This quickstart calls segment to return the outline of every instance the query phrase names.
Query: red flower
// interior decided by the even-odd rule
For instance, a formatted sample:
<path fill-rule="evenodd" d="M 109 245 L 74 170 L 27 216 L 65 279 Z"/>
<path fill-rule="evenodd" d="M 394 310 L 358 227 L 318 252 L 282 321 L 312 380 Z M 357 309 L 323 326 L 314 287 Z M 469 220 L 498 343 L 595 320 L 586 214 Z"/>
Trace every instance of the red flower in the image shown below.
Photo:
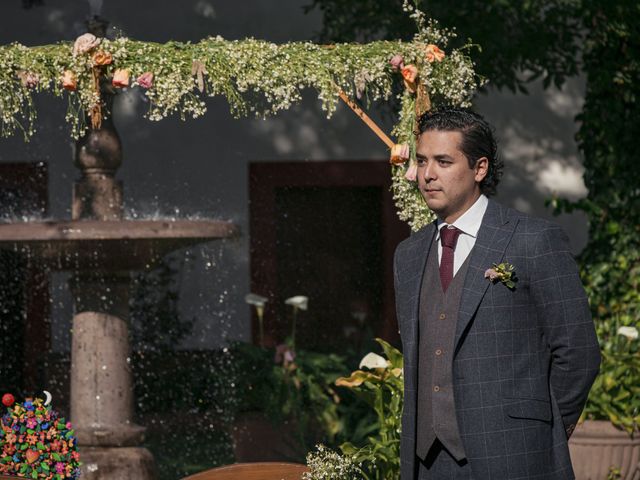
<path fill-rule="evenodd" d="M 9 393 L 7 393 L 2 396 L 2 402 L 4 406 L 8 407 L 12 406 L 15 402 L 15 399 L 13 395 Z"/>

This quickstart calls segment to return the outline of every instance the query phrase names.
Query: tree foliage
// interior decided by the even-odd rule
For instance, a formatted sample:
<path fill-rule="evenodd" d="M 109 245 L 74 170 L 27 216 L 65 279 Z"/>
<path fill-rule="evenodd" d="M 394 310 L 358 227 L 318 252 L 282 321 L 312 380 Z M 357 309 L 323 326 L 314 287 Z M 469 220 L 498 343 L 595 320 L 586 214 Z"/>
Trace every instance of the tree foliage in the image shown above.
<path fill-rule="evenodd" d="M 586 412 L 590 418 L 607 419 L 631 432 L 638 429 L 640 422 L 640 404 L 627 398 L 640 398 L 640 368 L 638 363 L 619 360 L 638 348 L 616 338 L 618 327 L 638 327 L 640 320 L 640 163 L 636 142 L 640 135 L 640 24 L 637 20 L 640 13 L 640 3 L 626 0 L 551 0 L 545 1 L 465 0 L 454 3 L 442 0 L 430 0 L 424 8 L 445 27 L 455 28 L 461 37 L 470 37 L 481 46 L 481 53 L 476 57 L 478 73 L 486 76 L 493 85 L 526 92 L 526 84 L 536 78 L 543 78 L 545 87 L 552 83 L 561 86 L 567 77 L 579 73 L 586 77 L 587 85 L 583 109 L 576 119 L 579 129 L 576 139 L 584 161 L 584 182 L 589 191 L 586 198 L 573 202 L 563 199 L 551 200 L 557 212 L 580 210 L 587 214 L 589 221 L 589 242 L 579 259 L 604 357 L 601 376 L 594 386 Z M 401 0 L 313 0 L 307 10 L 320 9 L 325 17 L 320 35 L 324 41 L 343 41 L 373 38 L 404 38 L 412 34 L 410 21 L 402 16 Z"/>
<path fill-rule="evenodd" d="M 485 77 L 495 86 L 526 92 L 526 84 L 534 79 L 543 78 L 546 85 L 553 83 L 560 86 L 567 77 L 577 74 L 582 27 L 580 20 L 575 14 L 579 4 L 577 0 L 516 1 L 504 0 L 466 0 L 453 3 L 445 0 L 431 0 L 427 2 L 415 2 L 430 16 L 438 20 L 443 27 L 456 30 L 459 38 L 452 46 L 459 47 L 471 40 L 482 48 L 474 57 L 477 63 L 476 72 Z M 323 26 L 318 35 L 321 42 L 369 41 L 375 39 L 410 39 L 415 32 L 415 25 L 402 10 L 403 0 L 311 0 L 311 4 L 306 7 L 306 11 L 321 10 L 323 17 Z"/>

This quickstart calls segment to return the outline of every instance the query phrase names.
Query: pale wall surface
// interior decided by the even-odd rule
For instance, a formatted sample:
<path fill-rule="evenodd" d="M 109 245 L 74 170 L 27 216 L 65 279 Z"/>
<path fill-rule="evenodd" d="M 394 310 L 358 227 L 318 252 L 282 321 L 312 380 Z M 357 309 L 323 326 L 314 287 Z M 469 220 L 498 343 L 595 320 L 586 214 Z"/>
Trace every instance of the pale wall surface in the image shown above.
<path fill-rule="evenodd" d="M 242 299 L 249 289 L 248 164 L 255 161 L 305 161 L 383 159 L 388 155 L 383 145 L 343 106 L 331 120 L 326 119 L 311 91 L 302 105 L 267 121 L 255 119 L 232 120 L 224 99 L 208 100 L 209 113 L 203 118 L 184 122 L 172 118 L 155 124 L 141 118 L 146 108 L 139 93 L 132 91 L 118 98 L 116 123 L 123 142 L 125 161 L 118 175 L 124 182 L 128 216 L 222 217 L 234 221 L 243 232 L 240 238 L 222 245 L 214 244 L 195 250 L 196 256 L 183 271 L 180 309 L 185 318 L 197 318 L 196 334 L 182 346 L 189 348 L 210 348 L 230 339 L 249 337 L 249 311 Z M 498 198 L 504 203 L 541 216 L 552 217 L 542 202 L 553 192 L 575 198 L 586 194 L 581 179 L 581 163 L 572 137 L 576 129 L 573 118 L 581 106 L 583 86 L 580 80 L 571 80 L 562 91 L 544 91 L 534 85 L 530 97 L 490 91 L 477 97 L 477 110 L 495 124 L 507 170 Z M 153 1 L 106 0 L 101 11 L 116 29 L 133 38 L 150 41 L 194 41 L 212 34 L 231 39 L 251 36 L 278 42 L 312 39 L 320 24 L 320 16 L 301 12 L 308 0 L 250 0 L 232 3 L 225 0 Z M 45 161 L 49 167 L 51 216 L 58 219 L 70 217 L 71 184 L 78 174 L 72 164 L 72 145 L 64 119 L 65 102 L 41 96 L 36 102 L 40 113 L 39 132 L 28 145 L 19 137 L 0 139 L 0 162 L 23 161 Z M 16 41 L 33 45 L 73 39 L 82 31 L 83 22 L 90 10 L 87 2 L 44 0 L 44 6 L 24 11 L 19 0 L 4 1 L 0 5 L 0 44 Z M 63 275 L 58 275 L 54 283 L 53 325 L 55 350 L 68 350 L 70 301 Z M 586 240 L 585 218 L 575 216 L 558 219 L 572 237 L 574 251 L 580 251 Z M 374 112 L 373 116 L 390 130 L 390 119 L 381 119 Z"/>

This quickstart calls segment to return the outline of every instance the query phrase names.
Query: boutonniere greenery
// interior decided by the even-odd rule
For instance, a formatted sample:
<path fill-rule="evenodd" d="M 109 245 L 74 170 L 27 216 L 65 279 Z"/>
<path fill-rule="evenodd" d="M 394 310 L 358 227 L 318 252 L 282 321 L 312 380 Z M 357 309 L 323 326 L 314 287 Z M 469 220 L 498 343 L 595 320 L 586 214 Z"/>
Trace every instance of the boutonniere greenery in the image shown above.
<path fill-rule="evenodd" d="M 515 289 L 515 283 L 516 279 L 515 275 L 514 266 L 508 262 L 504 262 L 499 264 L 493 264 L 493 267 L 486 270 L 484 276 L 488 279 L 493 283 L 499 281 L 503 283 L 507 288 L 511 289 Z"/>

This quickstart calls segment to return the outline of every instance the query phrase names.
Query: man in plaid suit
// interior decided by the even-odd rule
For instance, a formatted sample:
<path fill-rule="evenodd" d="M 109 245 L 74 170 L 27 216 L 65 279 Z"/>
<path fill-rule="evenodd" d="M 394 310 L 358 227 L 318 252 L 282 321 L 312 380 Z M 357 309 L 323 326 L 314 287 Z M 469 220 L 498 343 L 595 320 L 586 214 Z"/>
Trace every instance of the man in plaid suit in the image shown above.
<path fill-rule="evenodd" d="M 417 151 L 419 189 L 430 209 L 436 213 L 437 220 L 403 241 L 397 248 L 394 263 L 396 304 L 404 355 L 405 388 L 401 440 L 401 480 L 442 479 L 509 480 L 526 479 L 551 480 L 574 479 L 567 442 L 580 415 L 600 363 L 599 348 L 586 297 L 564 233 L 556 224 L 505 207 L 487 198 L 495 192 L 502 169 L 491 127 L 478 115 L 463 109 L 443 108 L 425 114 L 420 118 Z"/>

